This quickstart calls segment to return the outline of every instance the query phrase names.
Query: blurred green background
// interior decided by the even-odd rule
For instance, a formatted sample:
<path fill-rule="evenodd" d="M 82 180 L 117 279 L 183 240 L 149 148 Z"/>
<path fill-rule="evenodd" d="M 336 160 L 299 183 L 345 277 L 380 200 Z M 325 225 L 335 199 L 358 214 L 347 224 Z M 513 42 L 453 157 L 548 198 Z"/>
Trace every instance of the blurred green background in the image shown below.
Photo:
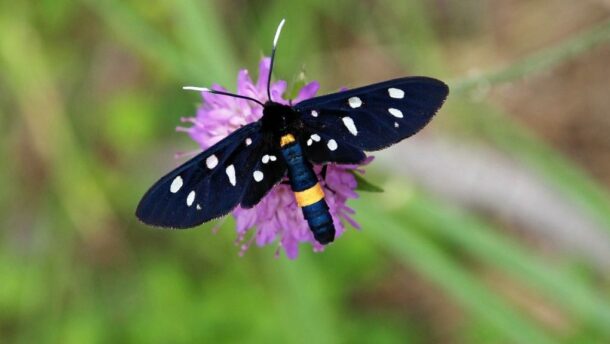
<path fill-rule="evenodd" d="M 205 1 L 35 0 L 0 3 L 0 244 L 0 343 L 455 343 L 464 342 L 575 343 L 610 342 L 610 96 L 610 3 L 606 1 L 537 0 L 335 1 Z M 234 89 L 238 69 L 248 67 L 254 75 L 260 57 L 268 53 L 276 25 L 284 16 L 287 20 L 278 51 L 275 77 L 294 82 L 304 69 L 309 80 L 320 80 L 323 93 L 405 75 L 430 75 L 450 82 L 451 98 L 431 125 L 416 137 L 383 152 L 368 170 L 367 179 L 386 188 L 384 194 L 365 194 L 353 203 L 362 231 L 350 230 L 322 254 L 303 244 L 298 260 L 274 257 L 276 247 L 252 247 L 239 258 L 232 219 L 224 222 L 217 236 L 211 232 L 214 223 L 189 231 L 159 231 L 140 224 L 133 215 L 137 202 L 152 182 L 178 163 L 173 154 L 198 148 L 186 135 L 173 131 L 183 117 L 193 115 L 199 98 L 179 88 L 187 84 L 206 86 L 216 82 Z"/>

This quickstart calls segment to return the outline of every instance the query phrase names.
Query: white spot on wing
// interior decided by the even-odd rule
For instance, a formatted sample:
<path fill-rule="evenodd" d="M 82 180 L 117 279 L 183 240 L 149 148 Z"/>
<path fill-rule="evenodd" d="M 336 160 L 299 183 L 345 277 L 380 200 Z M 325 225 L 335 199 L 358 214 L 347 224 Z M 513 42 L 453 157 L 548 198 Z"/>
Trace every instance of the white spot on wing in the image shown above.
<path fill-rule="evenodd" d="M 322 139 L 321 138 L 318 134 L 312 134 L 310 137 L 313 141 L 318 142 Z"/>
<path fill-rule="evenodd" d="M 316 110 L 312 110 L 311 112 L 311 116 L 316 117 L 318 117 L 318 112 Z"/>
<path fill-rule="evenodd" d="M 178 192 L 183 185 L 183 181 L 181 177 L 179 176 L 177 176 L 172 182 L 170 186 L 170 191 L 171 193 L 175 193 Z"/>
<path fill-rule="evenodd" d="M 345 126 L 349 131 L 352 135 L 356 136 L 358 133 L 358 131 L 352 118 L 350 117 L 343 117 L 342 120 Z"/>
<path fill-rule="evenodd" d="M 313 143 L 312 139 L 311 138 L 307 140 L 307 146 L 311 146 Z"/>
<path fill-rule="evenodd" d="M 267 164 L 269 162 L 270 156 L 266 154 L 262 157 L 262 159 L 261 160 L 263 164 Z"/>
<path fill-rule="evenodd" d="M 390 108 L 389 107 L 388 112 L 395 117 L 399 118 L 403 118 L 403 114 L 402 111 L 399 110 L 394 108 Z"/>
<path fill-rule="evenodd" d="M 399 123 L 398 122 L 394 122 L 394 127 L 397 128 L 399 127 Z"/>
<path fill-rule="evenodd" d="M 187 206 L 191 207 L 195 199 L 196 194 L 194 190 L 188 194 L 186 201 Z"/>
<path fill-rule="evenodd" d="M 392 98 L 399 99 L 403 99 L 404 97 L 404 91 L 400 89 L 394 88 L 389 88 L 388 91 L 390 97 Z"/>
<path fill-rule="evenodd" d="M 226 169 L 226 173 L 229 179 L 229 181 L 234 187 L 236 184 L 236 178 L 234 165 L 230 164 Z"/>
<path fill-rule="evenodd" d="M 252 139 L 250 138 L 246 138 L 245 142 L 246 146 L 248 146 L 252 144 Z"/>
<path fill-rule="evenodd" d="M 196 208 L 197 210 L 201 210 L 203 208 L 199 205 L 201 204 L 196 204 Z"/>
<path fill-rule="evenodd" d="M 217 166 L 218 162 L 218 158 L 213 154 L 206 159 L 206 166 L 210 169 L 212 169 Z"/>
<path fill-rule="evenodd" d="M 360 98 L 358 97 L 352 97 L 348 99 L 349 106 L 352 108 L 357 108 L 361 106 L 362 104 L 362 102 Z"/>
<path fill-rule="evenodd" d="M 269 156 L 269 157 L 272 162 L 277 160 L 276 156 L 272 155 Z"/>
<path fill-rule="evenodd" d="M 328 141 L 327 146 L 329 150 L 334 151 L 338 148 L 338 146 L 337 142 L 333 139 L 332 139 Z"/>
<path fill-rule="evenodd" d="M 257 170 L 253 172 L 253 177 L 256 182 L 259 182 L 263 180 L 264 176 L 263 172 Z"/>

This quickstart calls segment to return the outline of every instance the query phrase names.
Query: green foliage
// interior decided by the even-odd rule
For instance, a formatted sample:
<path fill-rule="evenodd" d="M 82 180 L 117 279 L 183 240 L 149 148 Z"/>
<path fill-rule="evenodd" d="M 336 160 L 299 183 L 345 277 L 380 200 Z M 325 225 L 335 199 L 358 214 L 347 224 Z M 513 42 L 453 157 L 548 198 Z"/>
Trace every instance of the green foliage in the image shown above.
<path fill-rule="evenodd" d="M 383 192 L 383 188 L 380 187 L 372 183 L 366 179 L 356 172 L 352 172 L 357 182 L 357 186 L 356 190 L 362 191 L 373 192 Z"/>
<path fill-rule="evenodd" d="M 277 77 L 303 84 L 305 75 L 322 81 L 322 93 L 368 80 L 371 71 L 344 72 L 345 57 L 377 65 L 380 59 L 399 70 L 449 77 L 437 24 L 426 2 L 356 2 L 338 1 L 227 3 L 219 1 L 61 1 L 0 3 L 0 132 L 3 136 L 0 177 L 0 342 L 5 343 L 190 343 L 194 342 L 283 343 L 525 342 L 530 343 L 579 342 L 610 342 L 610 290 L 602 269 L 567 255 L 549 256 L 503 231 L 492 219 L 413 188 L 404 177 L 377 170 L 388 179 L 384 193 L 365 194 L 353 204 L 363 231 L 350 229 L 321 255 L 304 246 L 297 261 L 273 258 L 274 247 L 250 248 L 242 258 L 237 255 L 233 220 L 224 221 L 217 236 L 211 233 L 212 224 L 196 230 L 171 232 L 150 229 L 136 222 L 133 212 L 140 196 L 155 178 L 173 165 L 172 153 L 197 148 L 184 136 L 172 132 L 180 117 L 193 114 L 195 97 L 179 92 L 179 85 L 219 83 L 233 88 L 238 67 L 255 68 L 262 52 L 268 49 L 275 26 L 283 16 L 288 19 L 278 52 Z M 455 77 L 446 111 L 459 120 L 448 128 L 462 134 L 477 131 L 477 140 L 507 154 L 542 175 L 568 199 L 577 201 L 605 228 L 610 229 L 610 199 L 607 191 L 580 167 L 489 102 L 472 100 L 472 92 L 547 71 L 610 40 L 610 22 L 604 22 L 500 69 L 470 77 Z M 422 311 L 418 293 L 404 290 L 418 283 L 426 295 L 453 316 L 442 317 Z M 391 47 L 361 56 L 345 52 L 349 42 L 367 47 L 379 39 Z M 382 191 L 376 186 L 358 176 L 360 190 Z M 547 308 L 558 320 L 552 323 L 534 311 Z M 416 281 L 400 279 L 415 274 Z"/>

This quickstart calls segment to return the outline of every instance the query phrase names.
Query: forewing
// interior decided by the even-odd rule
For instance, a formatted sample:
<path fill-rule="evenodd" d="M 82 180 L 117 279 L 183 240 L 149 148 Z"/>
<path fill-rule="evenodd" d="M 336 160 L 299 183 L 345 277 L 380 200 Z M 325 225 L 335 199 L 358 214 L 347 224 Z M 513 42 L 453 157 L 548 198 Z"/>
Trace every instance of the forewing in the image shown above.
<path fill-rule="evenodd" d="M 448 86 L 439 80 L 425 77 L 408 77 L 388 81 L 306 100 L 295 105 L 294 108 L 301 113 L 302 122 L 308 131 L 332 138 L 339 143 L 343 142 L 355 148 L 367 151 L 372 151 L 382 149 L 414 134 L 423 128 L 427 124 L 442 105 L 448 94 Z"/>
<path fill-rule="evenodd" d="M 274 184 L 257 184 L 252 187 L 254 181 L 253 174 L 262 156 L 272 149 L 271 141 L 260 129 L 260 123 L 256 122 L 239 129 L 215 145 L 188 161 L 159 180 L 145 195 L 138 206 L 136 216 L 145 223 L 156 226 L 174 228 L 189 228 L 226 214 L 235 208 L 244 198 L 245 193 L 249 192 L 253 195 L 265 195 Z"/>
<path fill-rule="evenodd" d="M 270 148 L 255 154 L 256 160 L 254 163 L 254 167 L 250 175 L 245 177 L 250 179 L 250 184 L 245 193 L 241 203 L 242 208 L 250 208 L 256 205 L 275 185 L 279 183 L 286 173 L 287 167 L 279 149 L 270 142 L 266 147 Z"/>

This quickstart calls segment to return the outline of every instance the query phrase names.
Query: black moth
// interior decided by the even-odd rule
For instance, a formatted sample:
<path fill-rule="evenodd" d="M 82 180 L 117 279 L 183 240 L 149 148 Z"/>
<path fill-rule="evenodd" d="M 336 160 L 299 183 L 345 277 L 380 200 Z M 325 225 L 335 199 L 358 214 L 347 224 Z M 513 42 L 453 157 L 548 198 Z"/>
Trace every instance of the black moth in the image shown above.
<path fill-rule="evenodd" d="M 278 104 L 271 99 L 269 86 L 277 42 L 282 25 L 282 20 L 275 36 L 268 79 L 268 101 L 264 104 L 253 98 L 201 88 L 186 87 L 192 89 L 248 99 L 263 106 L 263 116 L 259 121 L 243 126 L 224 139 L 166 175 L 151 187 L 140 202 L 136 212 L 137 217 L 146 224 L 169 228 L 190 228 L 227 214 L 239 205 L 244 208 L 252 208 L 277 184 L 287 176 L 291 187 L 316 240 L 323 245 L 334 241 L 335 230 L 318 178 L 312 168 L 312 164 L 360 164 L 366 157 L 364 151 L 375 151 L 392 145 L 416 133 L 426 125 L 442 105 L 448 94 L 448 86 L 437 79 L 425 77 L 405 77 L 305 100 L 293 106 Z"/>

